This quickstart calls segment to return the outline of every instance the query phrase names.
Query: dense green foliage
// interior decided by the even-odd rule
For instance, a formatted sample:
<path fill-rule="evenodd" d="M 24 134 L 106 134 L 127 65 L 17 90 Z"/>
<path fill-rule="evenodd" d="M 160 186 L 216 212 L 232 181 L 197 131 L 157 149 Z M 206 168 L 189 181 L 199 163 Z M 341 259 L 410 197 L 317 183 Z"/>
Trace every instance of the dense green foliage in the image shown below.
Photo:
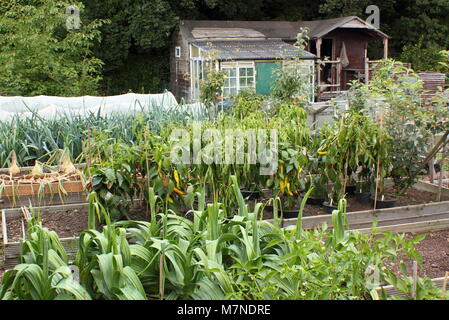
<path fill-rule="evenodd" d="M 83 95 L 96 93 L 101 73 L 102 61 L 93 55 L 92 50 L 93 43 L 101 37 L 99 29 L 104 23 L 96 20 L 82 26 L 81 30 L 67 30 L 65 26 L 67 18 L 64 10 L 71 4 L 66 1 L 49 2 L 45 1 L 12 1 L 7 8 L 3 7 L 0 16 L 0 63 L 2 70 L 0 77 L 0 94 L 7 95 L 37 95 L 44 94 L 48 95 L 71 96 Z"/>
<path fill-rule="evenodd" d="M 150 188 L 150 222 L 140 221 L 129 221 L 111 224 L 107 212 L 96 202 L 94 193 L 90 195 L 89 229 L 82 232 L 78 241 L 78 250 L 73 264 L 79 269 L 79 283 L 70 271 L 67 254 L 56 234 L 43 227 L 36 216 L 30 220 L 27 240 L 22 244 L 21 264 L 5 273 L 0 289 L 0 299 L 83 299 L 130 300 L 154 298 L 167 299 L 231 299 L 248 300 L 269 299 L 282 300 L 289 299 L 302 300 L 333 299 L 380 299 L 373 288 L 379 284 L 394 283 L 410 298 L 412 287 L 409 277 L 403 274 L 401 278 L 386 268 L 383 263 L 396 261 L 399 252 L 417 260 L 421 258 L 414 247 L 424 236 L 405 241 L 404 236 L 385 233 L 372 236 L 346 230 L 345 201 L 340 201 L 339 208 L 332 213 L 333 227 L 331 231 L 326 225 L 313 231 L 303 230 L 300 223 L 290 228 L 282 228 L 276 219 L 274 224 L 261 220 L 262 204 L 256 204 L 254 209 L 250 211 L 241 194 L 235 177 L 231 177 L 233 193 L 239 205 L 231 217 L 225 217 L 222 204 L 215 202 L 202 209 L 192 211 L 193 218 L 189 220 L 170 211 L 161 212 L 159 199 Z M 420 279 L 417 283 L 417 299 L 438 299 L 442 293 L 427 279 Z M 106 225 L 99 232 L 95 228 L 95 214 L 106 216 Z M 405 265 L 401 262 L 404 271 Z"/>
<path fill-rule="evenodd" d="M 449 56 L 445 50 L 441 50 L 440 46 L 432 45 L 426 48 L 423 44 L 423 38 L 421 38 L 420 41 L 414 44 L 409 44 L 404 46 L 403 51 L 399 60 L 408 62 L 412 64 L 414 70 L 419 71 L 432 71 L 444 73 L 449 73 Z"/>
<path fill-rule="evenodd" d="M 73 160 L 86 161 L 82 156 L 83 142 L 87 140 L 89 135 L 93 132 L 103 132 L 110 139 L 118 138 L 126 143 L 131 144 L 138 139 L 140 131 L 145 127 L 156 133 L 168 122 L 184 121 L 188 114 L 179 108 L 168 113 L 163 107 L 153 105 L 143 111 L 133 115 L 115 114 L 106 117 L 99 114 L 90 114 L 83 117 L 67 115 L 59 119 L 48 120 L 41 118 L 36 114 L 29 118 L 22 118 L 18 116 L 0 126 L 0 167 L 9 167 L 12 151 L 16 152 L 18 162 L 22 166 L 33 166 L 35 159 L 44 162 L 52 159 L 52 155 L 63 149 L 68 149 Z"/>
<path fill-rule="evenodd" d="M 65 9 L 70 1 L 13 0 L 0 3 L 0 13 L 10 12 L 2 15 L 2 32 L 8 37 L 3 37 L 0 60 L 11 59 L 11 47 L 4 41 L 16 41 L 15 51 L 28 44 L 32 51 L 22 51 L 20 63 L 6 64 L 12 70 L 2 73 L 3 78 L 8 77 L 9 81 L 0 83 L 0 93 L 25 95 L 51 93 L 66 95 L 90 92 L 96 88 L 101 61 L 104 61 L 100 93 L 115 94 L 127 92 L 159 92 L 168 86 L 168 60 L 171 35 L 181 19 L 256 20 L 309 20 L 338 17 L 346 15 L 356 15 L 365 20 L 368 16 L 364 9 L 369 5 L 377 5 L 380 9 L 380 28 L 391 36 L 390 47 L 392 57 L 400 57 L 405 45 L 404 62 L 412 62 L 418 68 L 434 68 L 434 64 L 428 65 L 428 52 L 435 53 L 449 47 L 447 18 L 449 14 L 449 5 L 446 0 L 370 0 L 323 0 L 319 1 L 297 0 L 253 0 L 249 1 L 229 0 L 219 2 L 215 0 L 185 0 L 181 1 L 167 0 L 108 0 L 102 1 L 80 0 L 86 9 L 81 12 L 82 30 L 68 32 L 59 29 L 56 36 L 52 30 L 66 20 Z M 75 85 L 45 91 L 41 82 L 47 78 L 57 81 L 70 79 Z M 381 44 L 374 44 L 370 47 L 378 56 L 381 52 Z M 55 59 L 54 50 L 66 52 Z M 411 48 L 418 42 L 422 37 L 423 41 L 419 48 Z M 100 26 L 97 19 L 110 22 Z M 101 32 L 101 42 L 92 42 L 99 39 L 97 30 Z M 13 76 L 20 77 L 12 82 Z M 54 64 L 48 68 L 48 63 Z M 410 54 L 411 50 L 417 54 Z"/>

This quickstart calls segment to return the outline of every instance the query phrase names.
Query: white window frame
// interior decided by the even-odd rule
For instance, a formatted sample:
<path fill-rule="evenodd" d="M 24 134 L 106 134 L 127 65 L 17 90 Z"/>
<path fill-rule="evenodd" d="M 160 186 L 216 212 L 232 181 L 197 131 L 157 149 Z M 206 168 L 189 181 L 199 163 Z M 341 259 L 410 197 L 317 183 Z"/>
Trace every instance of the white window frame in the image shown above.
<path fill-rule="evenodd" d="M 175 57 L 177 58 L 181 58 L 181 48 L 180 46 L 176 46 L 175 49 Z"/>
<path fill-rule="evenodd" d="M 204 75 L 204 62 L 202 56 L 202 51 L 199 47 L 195 47 L 199 52 L 199 57 L 192 57 L 192 49 L 193 45 L 190 45 L 189 50 L 190 48 L 190 96 L 192 100 L 198 99 L 200 95 L 200 84 L 203 79 Z M 198 66 L 201 66 L 200 71 Z"/>
<path fill-rule="evenodd" d="M 220 66 L 221 71 L 222 70 L 231 69 L 236 69 L 236 94 L 238 94 L 242 88 L 255 88 L 256 84 L 256 77 L 255 62 L 253 61 L 249 62 L 245 61 L 245 62 L 240 61 L 238 62 L 222 62 Z M 252 75 L 253 76 L 247 77 L 249 76 L 245 76 L 245 78 L 252 78 L 252 86 L 242 86 L 240 85 L 241 73 L 241 69 L 246 69 L 244 68 L 249 68 L 253 70 Z M 225 89 L 230 89 L 235 87 L 229 87 L 225 85 L 223 88 L 223 93 L 227 99 L 231 96 L 226 96 L 224 93 Z"/>

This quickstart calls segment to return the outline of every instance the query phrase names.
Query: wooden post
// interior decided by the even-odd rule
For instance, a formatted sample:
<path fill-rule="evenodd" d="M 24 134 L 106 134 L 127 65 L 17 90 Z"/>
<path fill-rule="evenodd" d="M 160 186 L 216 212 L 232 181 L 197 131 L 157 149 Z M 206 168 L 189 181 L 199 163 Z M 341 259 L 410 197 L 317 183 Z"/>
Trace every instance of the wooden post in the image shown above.
<path fill-rule="evenodd" d="M 443 300 L 445 295 L 446 295 L 447 280 L 449 277 L 449 272 L 446 271 L 446 273 L 444 275 L 443 290 L 441 290 L 441 300 Z"/>
<path fill-rule="evenodd" d="M 318 64 L 317 73 L 317 77 L 318 95 L 318 100 L 320 100 L 320 95 L 321 89 L 320 91 L 321 73 L 321 64 Z M 321 38 L 317 38 L 315 43 L 316 47 L 317 57 L 320 59 L 317 61 L 321 61 L 321 46 L 322 40 Z"/>
<path fill-rule="evenodd" d="M 368 85 L 369 83 L 369 61 L 368 57 L 365 57 L 365 84 Z"/>
<path fill-rule="evenodd" d="M 5 246 L 8 242 L 7 228 L 6 215 L 4 210 L 2 210 L 2 231 L 3 243 Z"/>
<path fill-rule="evenodd" d="M 444 167 L 445 165 L 445 160 L 447 149 L 447 145 L 445 144 L 442 151 L 442 158 L 440 164 L 440 171 L 438 187 L 437 201 L 441 201 L 442 185 L 443 180 L 445 173 Z"/>
<path fill-rule="evenodd" d="M 429 167 L 430 183 L 434 184 L 435 176 L 435 156 L 432 156 L 429 160 L 428 165 Z M 435 136 L 432 136 L 432 146 L 436 145 L 435 144 Z"/>
<path fill-rule="evenodd" d="M 413 262 L 413 286 L 412 291 L 413 299 L 416 300 L 417 296 L 417 290 L 418 272 L 418 267 L 417 262 L 415 259 Z"/>
<path fill-rule="evenodd" d="M 443 300 L 445 298 L 447 285 L 449 276 L 449 272 L 445 272 L 444 282 L 443 285 L 441 299 Z"/>
<path fill-rule="evenodd" d="M 317 57 L 320 58 L 321 58 L 321 50 L 322 38 L 318 38 L 317 40 L 316 38 L 316 47 Z"/>
<path fill-rule="evenodd" d="M 338 86 L 338 91 L 340 91 L 342 90 L 341 85 L 341 71 L 342 67 L 341 63 L 340 58 L 337 58 L 337 76 L 336 83 Z"/>
<path fill-rule="evenodd" d="M 384 50 L 384 57 L 382 58 L 387 59 L 388 57 L 388 38 L 386 38 L 383 40 Z"/>

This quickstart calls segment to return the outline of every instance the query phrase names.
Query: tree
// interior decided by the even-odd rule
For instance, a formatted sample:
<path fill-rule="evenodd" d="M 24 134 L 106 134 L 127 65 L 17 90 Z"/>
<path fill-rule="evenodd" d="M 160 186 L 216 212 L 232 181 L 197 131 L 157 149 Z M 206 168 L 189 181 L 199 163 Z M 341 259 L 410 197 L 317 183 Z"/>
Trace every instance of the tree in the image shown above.
<path fill-rule="evenodd" d="M 92 55 L 91 47 L 100 36 L 99 28 L 104 22 L 96 20 L 88 24 L 81 25 L 79 30 L 68 30 L 66 22 L 68 17 L 65 10 L 72 4 L 66 1 L 25 0 L 14 0 L 0 7 L 0 64 L 2 68 L 0 75 L 0 93 L 8 95 L 37 95 L 41 94 L 67 96 L 90 94 L 95 94 L 100 77 L 102 61 Z M 76 4 L 81 10 L 83 4 Z"/>
<path fill-rule="evenodd" d="M 424 37 L 422 37 L 417 43 L 413 44 L 408 44 L 404 46 L 403 51 L 401 55 L 401 61 L 411 63 L 413 69 L 420 71 L 432 71 L 444 73 L 449 73 L 449 57 L 446 52 L 442 50 L 439 46 L 431 45 L 427 47 L 423 44 L 424 40 Z"/>

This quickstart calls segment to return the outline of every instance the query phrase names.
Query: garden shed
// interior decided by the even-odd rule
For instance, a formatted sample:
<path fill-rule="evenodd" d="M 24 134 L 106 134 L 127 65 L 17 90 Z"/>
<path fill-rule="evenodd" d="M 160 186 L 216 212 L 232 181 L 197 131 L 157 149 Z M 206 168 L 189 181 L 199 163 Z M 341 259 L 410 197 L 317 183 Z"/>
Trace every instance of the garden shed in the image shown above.
<path fill-rule="evenodd" d="M 274 22 L 249 22 L 215 21 L 182 21 L 179 32 L 174 34 L 174 44 L 171 55 L 171 90 L 177 98 L 192 100 L 198 99 L 200 82 L 205 79 L 208 68 L 214 68 L 226 71 L 226 78 L 223 93 L 226 98 L 235 95 L 242 89 L 250 87 L 255 88 L 256 92 L 262 94 L 269 94 L 275 77 L 275 70 L 286 62 L 295 59 L 296 63 L 306 73 L 310 83 L 310 91 L 309 100 L 313 100 L 314 96 L 313 88 L 315 73 L 314 69 L 317 56 L 293 45 L 297 33 L 293 24 L 289 29 L 289 42 L 283 41 L 282 33 L 275 29 L 266 28 Z M 285 30 L 285 23 L 281 22 L 276 24 Z M 212 66 L 207 62 L 212 60 L 219 62 Z M 257 28 L 250 26 L 257 24 Z"/>
<path fill-rule="evenodd" d="M 214 68 L 226 70 L 228 75 L 224 90 L 225 96 L 234 94 L 244 87 L 254 87 L 258 93 L 266 94 L 270 92 L 275 75 L 272 71 L 282 63 L 298 56 L 302 66 L 310 76 L 310 83 L 319 86 L 319 98 L 331 97 L 347 89 L 347 84 L 350 80 L 357 79 L 364 81 L 368 80 L 372 62 L 368 58 L 368 42 L 374 40 L 383 41 L 383 58 L 388 57 L 388 36 L 370 24 L 355 16 L 332 19 L 294 22 L 284 21 L 221 21 L 187 20 L 181 21 L 179 28 L 173 35 L 170 57 L 170 78 L 171 90 L 178 99 L 194 100 L 199 97 L 199 83 L 204 79 L 208 66 L 204 63 L 213 56 L 218 63 Z M 310 40 L 305 52 L 295 46 L 296 37 L 302 28 L 308 28 Z M 308 100 L 313 100 L 313 90 Z M 325 66 L 318 68 L 318 62 Z"/>

